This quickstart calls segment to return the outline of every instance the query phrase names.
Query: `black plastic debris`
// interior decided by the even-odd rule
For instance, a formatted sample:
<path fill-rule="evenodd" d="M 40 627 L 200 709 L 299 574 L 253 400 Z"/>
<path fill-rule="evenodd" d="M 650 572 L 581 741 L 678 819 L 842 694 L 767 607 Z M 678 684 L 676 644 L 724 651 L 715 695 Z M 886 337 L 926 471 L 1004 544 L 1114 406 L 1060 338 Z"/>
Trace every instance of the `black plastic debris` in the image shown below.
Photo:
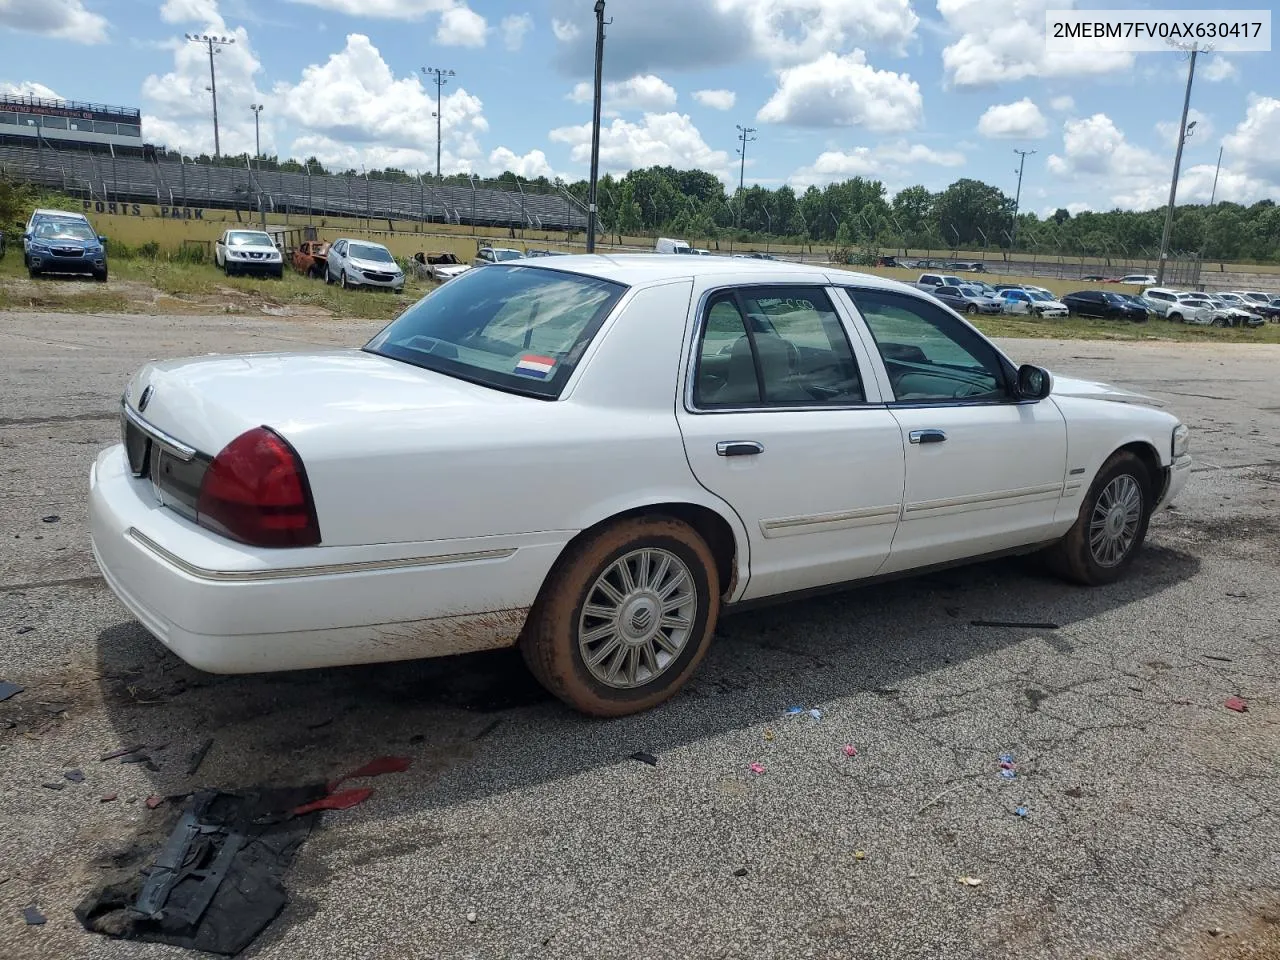
<path fill-rule="evenodd" d="M 87 930 L 114 938 L 160 943 L 234 957 L 245 949 L 279 914 L 289 899 L 282 878 L 320 814 L 290 815 L 292 810 L 326 796 L 325 783 L 301 788 L 260 790 L 231 793 L 208 790 L 194 795 L 159 848 L 125 863 L 78 905 L 74 913 Z"/>
<path fill-rule="evenodd" d="M 18 628 L 15 632 L 18 635 L 24 635 L 34 631 L 35 627 L 27 625 Z"/>
<path fill-rule="evenodd" d="M 647 752 L 639 751 L 630 755 L 630 759 L 644 763 L 651 766 L 656 766 L 657 762 L 657 757 Z"/>
<path fill-rule="evenodd" d="M 194 752 L 190 761 L 186 772 L 189 777 L 195 775 L 200 768 L 214 743 L 214 739 L 210 738 L 203 742 L 201 746 Z"/>
<path fill-rule="evenodd" d="M 735 877 L 745 877 L 748 873 L 747 868 L 743 867 L 739 867 L 732 872 Z"/>
<path fill-rule="evenodd" d="M 85 775 L 80 769 L 73 769 L 65 772 L 64 775 L 65 779 L 74 783 L 79 783 L 85 781 Z"/>
<path fill-rule="evenodd" d="M 151 758 L 148 755 L 141 753 L 134 753 L 123 756 L 120 760 L 121 764 L 132 764 L 149 763 Z"/>
<path fill-rule="evenodd" d="M 4 681 L 0 681 L 0 702 L 7 700 L 20 693 L 24 692 L 25 688 L 19 685 Z"/>
<path fill-rule="evenodd" d="M 57 523 L 61 519 L 59 515 L 50 515 L 42 518 L 42 522 L 48 524 Z"/>
<path fill-rule="evenodd" d="M 55 791 L 60 791 L 65 788 L 66 784 L 60 781 L 50 781 L 42 784 L 43 787 Z"/>
<path fill-rule="evenodd" d="M 121 748 L 107 753 L 99 757 L 100 762 L 105 762 L 130 755 L 144 749 L 145 745 L 140 744 L 131 747 Z"/>
<path fill-rule="evenodd" d="M 23 909 L 23 916 L 27 925 L 36 926 L 45 924 L 47 919 L 35 905 L 30 905 Z"/>
<path fill-rule="evenodd" d="M 970 625 L 981 627 L 1010 628 L 1023 628 L 1053 630 L 1060 629 L 1058 624 L 1050 622 L 995 621 L 981 620 L 972 620 Z"/>

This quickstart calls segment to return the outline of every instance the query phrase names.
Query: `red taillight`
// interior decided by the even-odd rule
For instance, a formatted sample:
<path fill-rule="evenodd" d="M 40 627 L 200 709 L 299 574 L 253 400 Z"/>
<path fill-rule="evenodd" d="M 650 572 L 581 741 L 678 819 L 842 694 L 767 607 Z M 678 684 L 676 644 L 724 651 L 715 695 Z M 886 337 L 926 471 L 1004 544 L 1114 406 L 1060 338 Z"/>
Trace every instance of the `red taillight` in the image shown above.
<path fill-rule="evenodd" d="M 309 546 L 320 543 L 320 534 L 309 487 L 301 461 L 288 442 L 267 427 L 258 427 L 235 438 L 214 458 L 204 474 L 197 503 L 197 522 L 208 529 L 250 545 L 266 547 Z"/>

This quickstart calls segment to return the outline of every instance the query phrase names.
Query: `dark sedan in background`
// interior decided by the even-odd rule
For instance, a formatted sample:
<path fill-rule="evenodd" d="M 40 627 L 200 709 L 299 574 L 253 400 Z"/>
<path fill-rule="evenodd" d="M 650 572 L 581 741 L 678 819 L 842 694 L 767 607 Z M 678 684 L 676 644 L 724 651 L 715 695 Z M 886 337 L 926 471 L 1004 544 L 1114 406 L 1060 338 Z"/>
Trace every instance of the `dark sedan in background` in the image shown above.
<path fill-rule="evenodd" d="M 1151 313 L 1149 309 L 1119 294 L 1100 291 L 1079 291 L 1063 297 L 1062 301 L 1075 316 L 1123 320 L 1133 322 L 1146 322 L 1150 317 Z"/>

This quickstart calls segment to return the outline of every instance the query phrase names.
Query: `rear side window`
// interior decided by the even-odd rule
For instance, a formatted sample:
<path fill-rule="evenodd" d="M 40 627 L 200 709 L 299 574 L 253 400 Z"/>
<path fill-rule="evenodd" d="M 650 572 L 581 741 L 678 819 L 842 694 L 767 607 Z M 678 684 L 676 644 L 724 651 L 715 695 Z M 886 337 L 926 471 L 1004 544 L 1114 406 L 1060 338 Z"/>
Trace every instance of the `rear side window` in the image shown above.
<path fill-rule="evenodd" d="M 501 389 L 544 399 L 556 399 L 603 322 L 627 288 L 611 281 L 553 270 L 495 263 L 491 269 L 467 271 L 423 298 L 372 339 L 364 349 L 434 371 Z"/>

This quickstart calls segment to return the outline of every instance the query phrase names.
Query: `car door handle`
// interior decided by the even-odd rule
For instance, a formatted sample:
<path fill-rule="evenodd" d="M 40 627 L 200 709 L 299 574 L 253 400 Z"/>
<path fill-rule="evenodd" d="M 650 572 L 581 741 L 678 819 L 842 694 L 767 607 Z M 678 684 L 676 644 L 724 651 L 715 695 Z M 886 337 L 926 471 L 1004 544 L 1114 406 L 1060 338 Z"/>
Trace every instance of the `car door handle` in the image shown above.
<path fill-rule="evenodd" d="M 922 430 L 914 430 L 909 433 L 909 439 L 911 444 L 921 444 L 940 443 L 945 442 L 947 438 L 945 432 L 940 429 L 924 429 Z"/>
<path fill-rule="evenodd" d="M 724 457 L 747 456 L 757 455 L 763 452 L 763 444 L 753 441 L 721 441 L 716 444 L 716 451 L 718 455 Z"/>

